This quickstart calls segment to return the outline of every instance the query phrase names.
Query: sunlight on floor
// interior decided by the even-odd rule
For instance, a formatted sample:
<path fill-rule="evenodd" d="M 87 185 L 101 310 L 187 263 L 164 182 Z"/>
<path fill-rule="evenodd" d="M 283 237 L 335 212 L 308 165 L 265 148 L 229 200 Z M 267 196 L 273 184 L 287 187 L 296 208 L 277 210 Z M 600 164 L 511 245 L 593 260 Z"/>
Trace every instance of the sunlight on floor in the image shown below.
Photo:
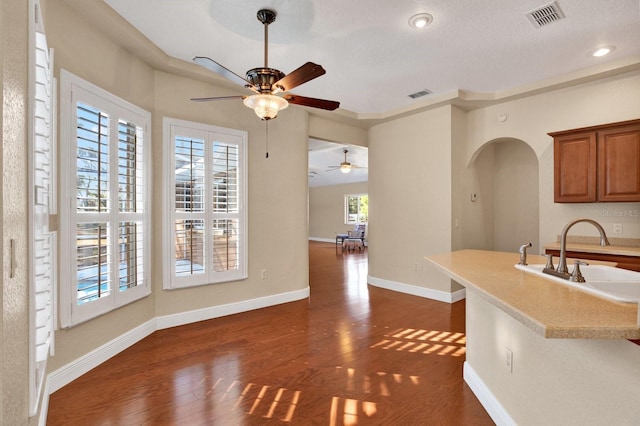
<path fill-rule="evenodd" d="M 455 357 L 463 356 L 466 352 L 466 337 L 464 333 L 458 332 L 439 331 L 419 330 L 409 328 L 405 329 L 399 329 L 384 336 L 389 338 L 379 341 L 369 347 L 387 350 L 405 351 L 415 353 L 417 352 L 425 354 L 447 355 Z"/>
<path fill-rule="evenodd" d="M 347 426 L 352 425 L 357 425 L 360 412 L 367 417 L 373 417 L 377 412 L 377 406 L 375 403 L 367 401 L 362 401 L 346 398 L 333 397 L 332 399 L 330 411 L 330 426 L 343 425 Z M 342 413 L 342 422 L 340 422 L 340 413 Z"/>

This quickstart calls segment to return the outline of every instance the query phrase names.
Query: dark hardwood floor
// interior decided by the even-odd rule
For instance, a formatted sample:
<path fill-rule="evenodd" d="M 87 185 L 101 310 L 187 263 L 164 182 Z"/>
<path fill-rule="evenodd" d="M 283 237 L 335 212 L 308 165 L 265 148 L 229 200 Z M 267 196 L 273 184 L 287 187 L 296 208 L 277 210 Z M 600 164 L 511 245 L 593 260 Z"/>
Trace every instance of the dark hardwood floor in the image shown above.
<path fill-rule="evenodd" d="M 310 242 L 310 299 L 158 331 L 51 395 L 47 425 L 255 425 L 274 424 L 313 425 L 493 425 L 491 419 L 461 377 L 465 355 L 464 301 L 452 305 L 381 289 L 367 285 L 367 252 L 343 253 L 330 243 Z"/>

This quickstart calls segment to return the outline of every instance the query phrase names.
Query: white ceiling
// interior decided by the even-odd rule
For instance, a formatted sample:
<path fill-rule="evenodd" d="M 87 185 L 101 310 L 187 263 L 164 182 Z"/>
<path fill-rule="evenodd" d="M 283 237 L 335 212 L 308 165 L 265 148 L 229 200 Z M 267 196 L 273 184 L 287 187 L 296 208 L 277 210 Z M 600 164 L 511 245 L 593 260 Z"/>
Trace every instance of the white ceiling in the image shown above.
<path fill-rule="evenodd" d="M 426 89 L 433 91 L 431 97 L 457 90 L 485 93 L 508 91 L 603 64 L 630 60 L 640 63 L 640 0 L 556 0 L 566 18 L 537 29 L 530 23 L 525 14 L 546 4 L 548 0 L 203 0 L 103 0 L 169 56 L 189 61 L 195 56 L 208 56 L 242 77 L 248 69 L 264 66 L 263 26 L 255 16 L 260 8 L 270 8 L 278 13 L 276 21 L 269 26 L 269 66 L 288 73 L 309 60 L 322 65 L 328 72 L 324 75 L 293 90 L 296 94 L 339 101 L 343 109 L 359 114 L 382 114 L 409 107 L 426 99 L 413 100 L 407 95 Z M 408 27 L 408 19 L 419 11 L 433 14 L 433 24 L 421 30 Z M 588 52 L 601 45 L 616 45 L 616 51 L 603 58 L 589 57 Z"/>
<path fill-rule="evenodd" d="M 467 98 L 497 99 L 599 74 L 640 68 L 640 0 L 556 0 L 565 18 L 536 29 L 525 16 L 528 12 L 550 3 L 550 0 L 204 0 L 103 0 L 169 56 L 191 62 L 193 56 L 207 56 L 243 77 L 248 69 L 264 66 L 264 26 L 255 18 L 258 9 L 267 8 L 277 11 L 276 21 L 269 26 L 269 66 L 288 73 L 309 60 L 326 68 L 326 74 L 292 90 L 297 95 L 340 101 L 339 113 L 362 119 L 384 118 L 421 107 L 439 97 L 455 96 L 463 90 Z M 342 162 L 342 147 L 334 147 L 332 159 L 310 152 L 311 168 Z M 434 15 L 432 24 L 420 30 L 408 26 L 409 17 L 422 11 Z M 605 57 L 593 58 L 588 53 L 601 45 L 615 45 L 615 50 Z M 408 95 L 426 89 L 434 94 L 412 100 Z M 309 179 L 311 186 L 317 186 L 322 179 L 315 177 Z M 329 172 L 329 179 L 335 179 L 341 172 Z M 247 90 L 238 86 L 238 94 L 251 94 Z M 212 93 L 203 93 L 198 96 L 216 96 Z M 344 176 L 357 178 L 355 173 Z M 355 163 L 367 161 L 359 158 Z"/>

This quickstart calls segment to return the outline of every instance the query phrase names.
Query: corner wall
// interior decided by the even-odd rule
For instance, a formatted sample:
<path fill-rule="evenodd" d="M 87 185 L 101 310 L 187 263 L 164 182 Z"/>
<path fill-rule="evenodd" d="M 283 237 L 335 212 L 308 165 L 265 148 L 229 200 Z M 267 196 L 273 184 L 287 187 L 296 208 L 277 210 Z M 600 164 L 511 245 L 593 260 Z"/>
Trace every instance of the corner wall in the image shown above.
<path fill-rule="evenodd" d="M 373 126 L 369 133 L 369 277 L 450 293 L 452 284 L 450 280 L 431 268 L 426 267 L 424 256 L 451 250 L 452 208 L 452 107 L 446 106 Z"/>

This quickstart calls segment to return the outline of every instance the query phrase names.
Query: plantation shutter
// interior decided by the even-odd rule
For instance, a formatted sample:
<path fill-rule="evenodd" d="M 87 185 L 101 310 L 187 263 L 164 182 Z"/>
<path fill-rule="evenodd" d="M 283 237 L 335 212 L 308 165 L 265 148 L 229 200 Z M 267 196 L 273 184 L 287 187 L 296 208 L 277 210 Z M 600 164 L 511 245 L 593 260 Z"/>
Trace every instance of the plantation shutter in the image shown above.
<path fill-rule="evenodd" d="M 55 254 L 55 233 L 49 233 L 49 215 L 54 214 L 52 202 L 54 198 L 52 182 L 53 177 L 52 168 L 53 155 L 52 150 L 53 94 L 51 52 L 48 47 L 46 37 L 40 24 L 35 32 L 33 61 L 34 77 L 32 81 L 33 100 L 31 132 L 29 147 L 29 169 L 30 183 L 29 187 L 31 236 L 30 241 L 30 350 L 29 363 L 30 367 L 29 390 L 30 396 L 29 411 L 31 416 L 36 414 L 42 392 L 47 359 L 52 348 L 53 334 L 53 291 L 55 280 L 54 258 Z M 33 7 L 36 15 L 40 19 L 37 7 Z"/>

